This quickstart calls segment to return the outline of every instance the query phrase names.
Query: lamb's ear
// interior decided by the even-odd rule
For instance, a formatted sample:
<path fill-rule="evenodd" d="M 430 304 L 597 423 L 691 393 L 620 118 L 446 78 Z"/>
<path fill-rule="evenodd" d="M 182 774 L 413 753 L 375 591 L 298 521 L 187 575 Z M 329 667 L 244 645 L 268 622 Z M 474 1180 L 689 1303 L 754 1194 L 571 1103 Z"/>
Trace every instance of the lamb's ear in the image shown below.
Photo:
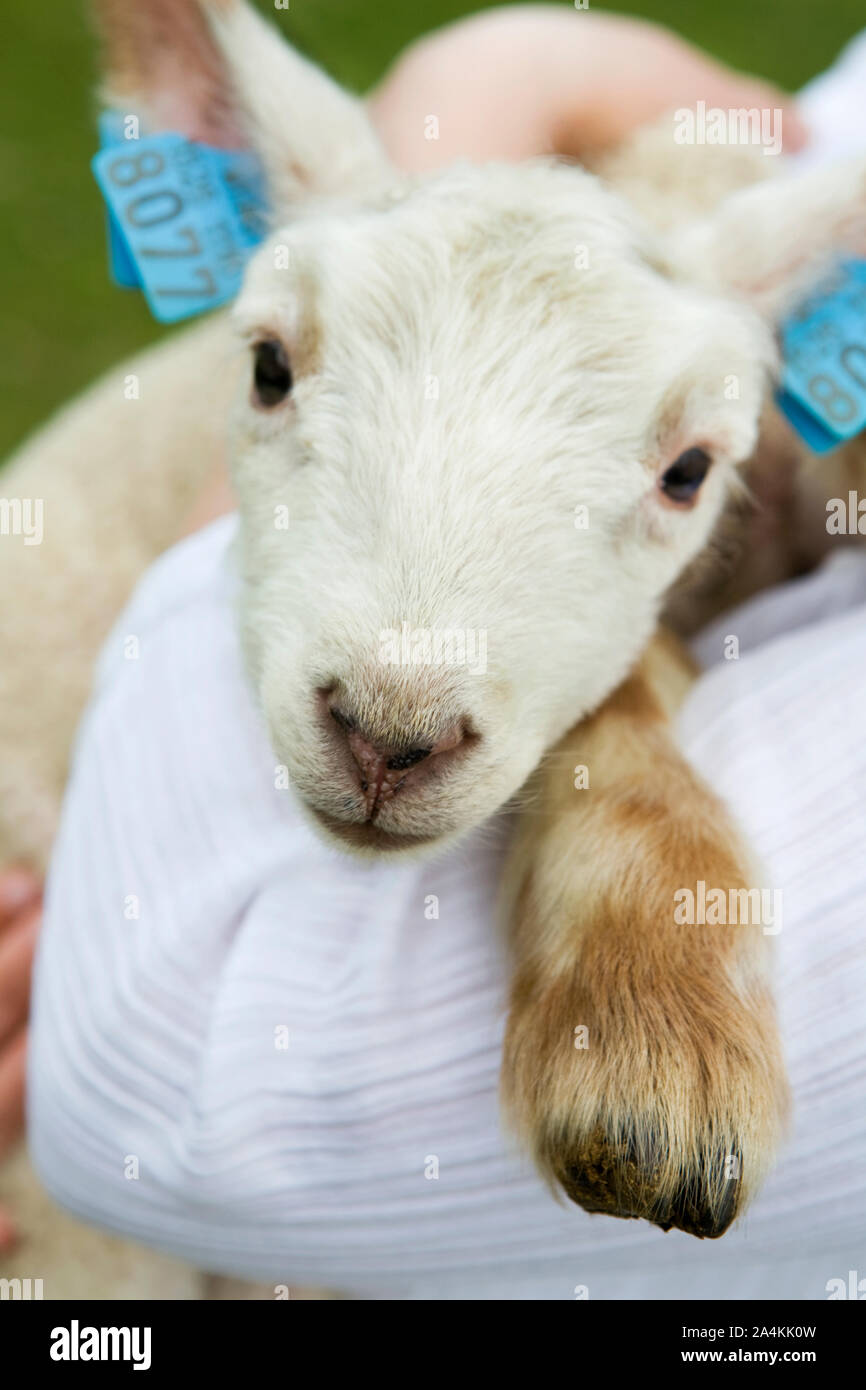
<path fill-rule="evenodd" d="M 669 253 L 672 265 L 692 279 L 726 288 L 748 299 L 764 314 L 776 322 L 824 277 L 836 261 L 844 255 L 866 257 L 866 159 L 860 158 L 799 174 L 781 174 L 728 197 L 708 220 L 688 225 L 672 237 Z"/>
<path fill-rule="evenodd" d="M 230 148 L 249 144 L 264 162 L 274 207 L 287 208 L 307 192 L 352 195 L 380 187 L 392 177 L 386 156 L 360 102 L 297 53 L 245 0 L 90 0 L 105 44 L 107 78 L 102 92 L 108 105 L 138 114 L 146 131 L 179 130 L 193 139 Z"/>

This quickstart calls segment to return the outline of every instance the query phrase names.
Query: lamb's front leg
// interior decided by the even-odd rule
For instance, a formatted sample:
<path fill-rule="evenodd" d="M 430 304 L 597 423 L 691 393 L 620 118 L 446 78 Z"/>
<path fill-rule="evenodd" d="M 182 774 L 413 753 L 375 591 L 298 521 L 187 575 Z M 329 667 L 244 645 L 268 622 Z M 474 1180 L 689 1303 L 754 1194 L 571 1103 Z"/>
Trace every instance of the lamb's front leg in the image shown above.
<path fill-rule="evenodd" d="M 670 641 L 659 637 L 634 675 L 589 719 L 568 733 L 540 768 L 510 856 L 507 886 L 515 969 L 504 1055 L 503 1087 L 510 1114 L 543 1173 L 588 1211 L 639 1217 L 700 1236 L 720 1236 L 768 1171 L 783 1126 L 787 1091 L 768 976 L 770 943 L 761 925 L 680 924 L 684 889 L 746 889 L 763 886 L 725 808 L 678 753 L 666 720 L 689 682 L 688 669 Z"/>

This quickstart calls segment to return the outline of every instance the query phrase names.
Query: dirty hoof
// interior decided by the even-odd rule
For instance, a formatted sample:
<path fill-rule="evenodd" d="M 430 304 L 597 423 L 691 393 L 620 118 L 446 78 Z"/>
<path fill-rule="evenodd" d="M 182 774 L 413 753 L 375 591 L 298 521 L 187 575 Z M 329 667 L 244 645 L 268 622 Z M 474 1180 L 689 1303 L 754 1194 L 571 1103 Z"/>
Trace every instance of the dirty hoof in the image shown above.
<path fill-rule="evenodd" d="M 739 1209 L 741 1158 L 736 1146 L 709 1148 L 669 1191 L 664 1190 L 663 1151 L 659 1145 L 646 1144 L 642 1153 L 634 1140 L 613 1141 L 598 1127 L 574 1159 L 555 1174 L 566 1195 L 585 1210 L 623 1218 L 646 1219 L 666 1231 L 676 1228 L 699 1238 L 719 1238 L 734 1221 Z"/>

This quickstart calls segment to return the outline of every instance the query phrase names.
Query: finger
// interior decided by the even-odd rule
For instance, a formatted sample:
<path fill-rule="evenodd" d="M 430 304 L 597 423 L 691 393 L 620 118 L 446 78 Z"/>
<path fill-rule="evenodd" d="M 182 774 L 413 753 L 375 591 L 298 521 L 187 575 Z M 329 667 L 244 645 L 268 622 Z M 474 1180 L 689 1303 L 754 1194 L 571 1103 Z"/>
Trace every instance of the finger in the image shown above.
<path fill-rule="evenodd" d="M 13 866 L 0 872 L 0 931 L 7 922 L 12 920 L 25 908 L 39 900 L 41 893 L 41 882 L 38 876 L 22 866 Z"/>
<path fill-rule="evenodd" d="M 9 1213 L 0 1205 L 0 1254 L 8 1253 L 18 1243 L 18 1233 Z"/>
<path fill-rule="evenodd" d="M 0 1052 L 0 1157 L 21 1136 L 24 1126 L 24 1107 L 27 1029 L 23 1027 Z"/>
<path fill-rule="evenodd" d="M 23 1024 L 28 1015 L 33 957 L 42 915 L 41 907 L 37 906 L 19 915 L 11 926 L 7 927 L 0 940 L 0 1047 L 11 1033 Z"/>

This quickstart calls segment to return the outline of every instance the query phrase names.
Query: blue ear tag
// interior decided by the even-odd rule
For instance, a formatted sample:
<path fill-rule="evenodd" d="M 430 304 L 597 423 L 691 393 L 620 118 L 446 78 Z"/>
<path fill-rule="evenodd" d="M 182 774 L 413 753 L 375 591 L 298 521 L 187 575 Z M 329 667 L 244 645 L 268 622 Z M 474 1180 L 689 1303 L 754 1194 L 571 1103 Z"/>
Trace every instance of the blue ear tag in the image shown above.
<path fill-rule="evenodd" d="M 141 287 L 153 315 L 161 322 L 172 323 L 214 308 L 233 298 L 240 286 L 245 262 L 265 233 L 267 207 L 263 175 L 256 157 L 247 151 L 223 150 L 193 142 L 173 132 L 125 140 L 116 113 L 106 113 L 100 126 L 107 145 L 93 159 L 92 168 L 109 210 L 109 251 L 113 276 L 119 284 Z"/>
<path fill-rule="evenodd" d="M 123 288 L 141 288 L 141 283 L 134 264 L 126 250 L 125 244 L 115 219 L 111 212 L 107 210 L 107 227 L 109 266 L 114 283 Z M 105 111 L 100 115 L 98 124 L 100 143 L 102 149 L 133 144 L 126 140 L 124 132 L 124 118 L 119 112 Z"/>
<path fill-rule="evenodd" d="M 267 232 L 269 207 L 264 174 L 259 160 L 252 152 L 243 150 L 225 150 L 214 147 L 200 146 L 209 150 L 235 213 L 241 238 L 249 248 L 253 248 L 263 240 Z"/>
<path fill-rule="evenodd" d="M 814 451 L 823 454 L 866 429 L 866 260 L 844 261 L 833 275 L 782 325 L 781 337 L 784 370 L 777 402 L 787 418 Z"/>

